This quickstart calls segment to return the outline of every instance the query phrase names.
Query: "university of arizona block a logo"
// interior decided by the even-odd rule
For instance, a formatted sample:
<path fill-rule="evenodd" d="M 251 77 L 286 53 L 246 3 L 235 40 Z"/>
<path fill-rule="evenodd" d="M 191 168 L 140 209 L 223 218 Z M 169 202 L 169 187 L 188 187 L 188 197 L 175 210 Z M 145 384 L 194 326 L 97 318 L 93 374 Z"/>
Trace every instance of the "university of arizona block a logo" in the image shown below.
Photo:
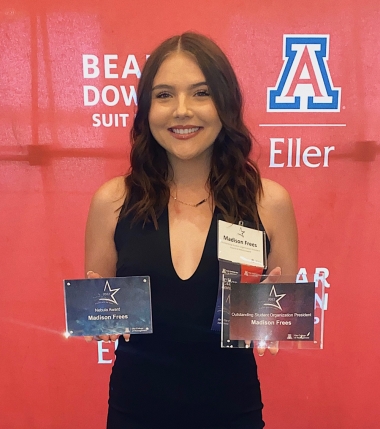
<path fill-rule="evenodd" d="M 267 112 L 339 112 L 340 108 L 341 88 L 334 87 L 328 67 L 327 61 L 329 58 L 329 35 L 284 35 L 283 48 L 283 55 L 284 63 L 276 85 L 277 86 L 268 88 L 267 97 Z"/>

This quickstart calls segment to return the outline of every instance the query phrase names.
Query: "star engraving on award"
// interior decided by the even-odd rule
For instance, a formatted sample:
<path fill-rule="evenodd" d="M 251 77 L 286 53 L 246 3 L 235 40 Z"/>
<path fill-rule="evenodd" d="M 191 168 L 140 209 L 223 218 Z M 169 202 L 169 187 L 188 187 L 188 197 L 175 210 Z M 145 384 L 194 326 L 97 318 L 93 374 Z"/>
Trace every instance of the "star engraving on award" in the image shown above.
<path fill-rule="evenodd" d="M 121 288 L 111 289 L 111 288 L 108 280 L 107 280 L 104 287 L 103 298 L 99 298 L 99 301 L 111 302 L 112 303 L 118 305 L 118 303 L 115 298 L 114 296 L 120 289 Z"/>
<path fill-rule="evenodd" d="M 273 285 L 270 293 L 269 296 L 268 300 L 273 301 L 269 303 L 265 303 L 264 306 L 270 306 L 278 309 L 282 311 L 282 309 L 281 305 L 279 301 L 287 295 L 285 294 L 277 294 L 276 290 L 274 285 Z"/>
<path fill-rule="evenodd" d="M 240 232 L 238 233 L 237 234 L 242 237 L 244 238 L 245 229 L 244 231 L 241 226 L 240 228 Z"/>

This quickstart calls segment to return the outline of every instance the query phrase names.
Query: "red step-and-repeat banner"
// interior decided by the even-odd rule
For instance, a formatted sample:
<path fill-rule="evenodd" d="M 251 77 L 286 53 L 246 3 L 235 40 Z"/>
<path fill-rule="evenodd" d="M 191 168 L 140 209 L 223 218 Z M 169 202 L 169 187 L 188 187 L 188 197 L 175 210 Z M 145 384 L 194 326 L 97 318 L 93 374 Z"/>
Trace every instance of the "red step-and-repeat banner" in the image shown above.
<path fill-rule="evenodd" d="M 380 258 L 378 219 L 380 211 L 379 133 L 380 129 L 380 5 L 378 0 L 265 1 L 144 0 L 76 1 L 13 0 L 0 6 L 0 185 L 1 279 L 0 316 L 1 330 L 0 401 L 0 429 L 39 429 L 104 428 L 108 383 L 115 345 L 65 338 L 62 279 L 83 277 L 84 228 L 91 195 L 105 180 L 127 172 L 129 147 L 128 131 L 136 109 L 136 87 L 147 56 L 156 45 L 169 36 L 191 30 L 211 36 L 230 57 L 245 93 L 245 118 L 258 143 L 254 151 L 263 175 L 281 183 L 292 194 L 299 227 L 300 245 L 300 276 L 310 281 L 324 273 L 326 297 L 316 288 L 316 307 L 325 309 L 324 350 L 283 350 L 275 357 L 268 354 L 257 359 L 265 404 L 264 415 L 268 428 L 295 429 L 378 428 L 380 417 L 378 404 L 380 372 L 378 265 Z"/>

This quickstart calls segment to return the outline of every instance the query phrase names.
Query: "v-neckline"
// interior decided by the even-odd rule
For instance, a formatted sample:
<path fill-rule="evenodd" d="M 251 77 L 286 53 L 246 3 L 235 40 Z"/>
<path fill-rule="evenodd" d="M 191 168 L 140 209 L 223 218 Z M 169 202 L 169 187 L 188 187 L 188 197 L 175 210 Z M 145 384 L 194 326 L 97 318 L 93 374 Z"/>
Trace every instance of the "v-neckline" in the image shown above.
<path fill-rule="evenodd" d="M 195 277 L 199 270 L 203 262 L 205 251 L 209 241 L 210 237 L 211 230 L 213 226 L 215 214 L 215 208 L 213 212 L 211 220 L 206 237 L 202 251 L 200 259 L 197 266 L 191 276 L 186 279 L 181 278 L 178 274 L 173 262 L 170 234 L 169 210 L 168 205 L 166 208 L 166 223 L 167 221 L 166 230 L 168 247 L 167 248 L 169 256 L 171 269 L 178 280 L 182 282 L 187 282 L 191 280 Z"/>

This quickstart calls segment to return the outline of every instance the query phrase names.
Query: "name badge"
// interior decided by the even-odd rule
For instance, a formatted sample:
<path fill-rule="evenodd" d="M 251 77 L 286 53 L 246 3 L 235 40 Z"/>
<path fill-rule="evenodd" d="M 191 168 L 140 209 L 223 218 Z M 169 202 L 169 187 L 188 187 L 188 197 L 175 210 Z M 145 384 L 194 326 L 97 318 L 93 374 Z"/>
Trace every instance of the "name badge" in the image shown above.
<path fill-rule="evenodd" d="M 232 224 L 222 220 L 218 220 L 218 259 L 235 263 L 242 265 L 248 265 L 266 269 L 267 262 L 266 259 L 266 241 L 265 232 L 245 226 L 243 222 L 236 224 Z"/>
<path fill-rule="evenodd" d="M 239 222 L 239 224 L 232 224 L 220 219 L 218 221 L 218 256 L 220 269 L 219 284 L 217 299 L 212 326 L 211 330 L 220 331 L 223 320 L 223 287 L 227 282 L 231 280 L 230 275 L 239 279 L 238 281 L 243 281 L 254 283 L 260 281 L 263 270 L 267 268 L 266 241 L 266 236 L 265 232 L 249 227 L 247 222 Z"/>

